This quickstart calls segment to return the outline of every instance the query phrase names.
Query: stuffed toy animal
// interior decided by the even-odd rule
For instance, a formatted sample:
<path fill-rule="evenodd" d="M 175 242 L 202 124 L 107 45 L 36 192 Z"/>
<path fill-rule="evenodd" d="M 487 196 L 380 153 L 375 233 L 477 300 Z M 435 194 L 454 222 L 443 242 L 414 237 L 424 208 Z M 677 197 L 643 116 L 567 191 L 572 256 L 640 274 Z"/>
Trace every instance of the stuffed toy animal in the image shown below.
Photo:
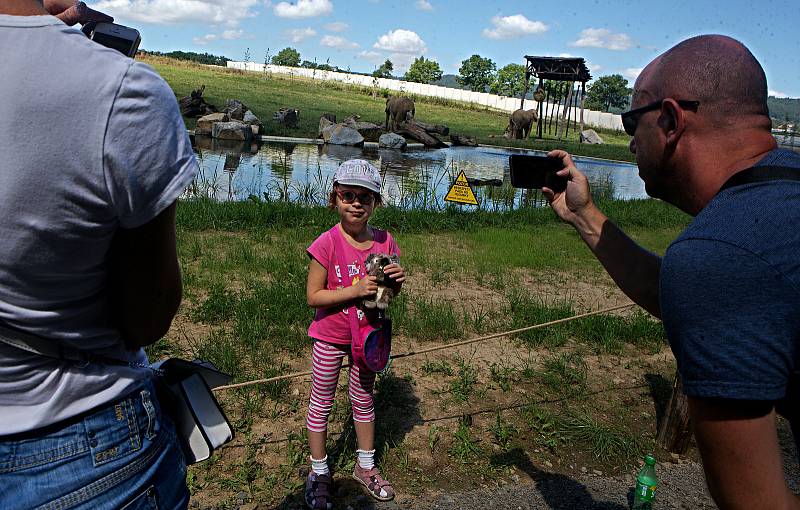
<path fill-rule="evenodd" d="M 362 301 L 362 306 L 367 309 L 377 309 L 384 312 L 394 296 L 394 283 L 389 277 L 385 275 L 383 270 L 385 266 L 394 263 L 399 263 L 399 258 L 395 255 L 390 255 L 383 253 L 373 253 L 367 256 L 365 263 L 365 268 L 368 275 L 375 276 L 377 280 L 378 289 L 375 296 L 366 298 Z"/>

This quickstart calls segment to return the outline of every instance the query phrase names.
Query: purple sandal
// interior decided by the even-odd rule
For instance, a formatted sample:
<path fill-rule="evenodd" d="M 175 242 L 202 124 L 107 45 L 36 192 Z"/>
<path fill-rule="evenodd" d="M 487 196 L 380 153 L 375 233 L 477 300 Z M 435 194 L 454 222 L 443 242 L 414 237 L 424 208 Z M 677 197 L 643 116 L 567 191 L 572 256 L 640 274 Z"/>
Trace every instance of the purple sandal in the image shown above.
<path fill-rule="evenodd" d="M 309 509 L 316 510 L 329 510 L 333 508 L 330 495 L 330 487 L 332 480 L 330 475 L 322 474 L 317 474 L 311 471 L 308 476 L 304 496 L 305 502 Z"/>
<path fill-rule="evenodd" d="M 377 500 L 382 501 L 389 501 L 395 497 L 395 493 L 390 483 L 383 478 L 376 466 L 369 470 L 362 468 L 361 468 L 357 461 L 353 474 L 353 478 L 358 481 L 367 488 L 371 496 Z"/>

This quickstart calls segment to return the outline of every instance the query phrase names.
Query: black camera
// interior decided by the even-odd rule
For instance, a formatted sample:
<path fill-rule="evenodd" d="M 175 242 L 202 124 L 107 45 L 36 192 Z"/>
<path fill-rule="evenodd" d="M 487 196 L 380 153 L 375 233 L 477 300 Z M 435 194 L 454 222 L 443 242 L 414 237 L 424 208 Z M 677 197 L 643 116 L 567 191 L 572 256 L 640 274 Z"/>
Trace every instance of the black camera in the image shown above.
<path fill-rule="evenodd" d="M 557 172 L 564 168 L 561 158 L 557 158 L 545 156 L 525 155 L 511 155 L 509 159 L 510 176 L 512 186 L 516 188 L 539 189 L 546 187 L 557 193 L 565 190 L 568 182 L 567 177 L 557 176 Z"/>

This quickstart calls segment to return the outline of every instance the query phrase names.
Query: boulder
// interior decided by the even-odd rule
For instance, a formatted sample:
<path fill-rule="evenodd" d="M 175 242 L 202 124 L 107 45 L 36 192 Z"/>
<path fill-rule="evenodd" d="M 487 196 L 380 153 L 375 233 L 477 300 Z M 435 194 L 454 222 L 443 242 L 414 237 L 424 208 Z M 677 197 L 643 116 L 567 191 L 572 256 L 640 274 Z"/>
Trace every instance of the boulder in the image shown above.
<path fill-rule="evenodd" d="M 332 123 L 336 123 L 336 116 L 335 114 L 327 113 L 323 113 L 321 117 L 323 117 L 332 122 Z"/>
<path fill-rule="evenodd" d="M 497 179 L 469 178 L 468 176 L 467 181 L 470 186 L 502 186 L 503 182 L 502 179 Z"/>
<path fill-rule="evenodd" d="M 382 148 L 399 149 L 403 149 L 407 147 L 407 142 L 403 136 L 393 133 L 385 133 L 379 137 L 379 147 Z"/>
<path fill-rule="evenodd" d="M 299 120 L 299 110 L 295 108 L 282 108 L 275 112 L 272 119 L 288 127 L 293 128 L 297 128 Z"/>
<path fill-rule="evenodd" d="M 262 123 L 260 119 L 250 110 L 247 110 L 244 115 L 243 122 L 250 125 L 253 135 L 258 135 L 261 129 Z"/>
<path fill-rule="evenodd" d="M 352 122 L 345 124 L 346 126 L 356 130 L 363 136 L 366 141 L 374 142 L 378 142 L 380 137 L 385 133 L 385 130 L 380 126 L 376 124 L 368 122 Z"/>
<path fill-rule="evenodd" d="M 195 135 L 208 135 L 212 134 L 213 123 L 228 122 L 230 119 L 226 113 L 212 113 L 198 119 L 195 130 Z"/>
<path fill-rule="evenodd" d="M 323 132 L 323 137 L 327 143 L 336 145 L 363 146 L 364 138 L 357 131 L 349 127 L 339 124 L 334 126 L 326 128 Z"/>
<path fill-rule="evenodd" d="M 592 129 L 587 129 L 580 132 L 580 142 L 588 144 L 603 144 L 604 142 L 600 136 Z"/>
<path fill-rule="evenodd" d="M 240 101 L 234 99 L 230 99 L 226 101 L 226 105 L 223 111 L 229 114 L 230 119 L 243 121 L 245 113 L 250 109 Z"/>
<path fill-rule="evenodd" d="M 212 137 L 218 139 L 229 140 L 250 141 L 252 135 L 252 131 L 249 125 L 239 121 L 231 121 L 227 122 L 218 122 L 213 124 L 212 133 Z"/>
<path fill-rule="evenodd" d="M 332 122 L 329 117 L 325 116 L 328 114 L 324 114 L 320 118 L 319 122 L 318 137 L 322 137 L 324 128 L 335 125 L 335 115 Z"/>
<path fill-rule="evenodd" d="M 450 140 L 454 146 L 462 146 L 475 147 L 478 145 L 475 139 L 472 137 L 464 135 L 450 134 Z"/>

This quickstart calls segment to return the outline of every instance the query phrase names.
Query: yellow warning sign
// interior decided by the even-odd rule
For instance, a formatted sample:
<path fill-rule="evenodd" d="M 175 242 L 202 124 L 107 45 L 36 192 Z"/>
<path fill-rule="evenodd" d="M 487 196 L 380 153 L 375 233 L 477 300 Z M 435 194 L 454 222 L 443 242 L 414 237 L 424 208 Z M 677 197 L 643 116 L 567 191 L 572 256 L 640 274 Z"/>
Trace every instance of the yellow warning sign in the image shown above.
<path fill-rule="evenodd" d="M 468 182 L 463 170 L 462 170 L 452 185 L 444 200 L 447 201 L 465 204 L 478 205 L 477 200 Z"/>

